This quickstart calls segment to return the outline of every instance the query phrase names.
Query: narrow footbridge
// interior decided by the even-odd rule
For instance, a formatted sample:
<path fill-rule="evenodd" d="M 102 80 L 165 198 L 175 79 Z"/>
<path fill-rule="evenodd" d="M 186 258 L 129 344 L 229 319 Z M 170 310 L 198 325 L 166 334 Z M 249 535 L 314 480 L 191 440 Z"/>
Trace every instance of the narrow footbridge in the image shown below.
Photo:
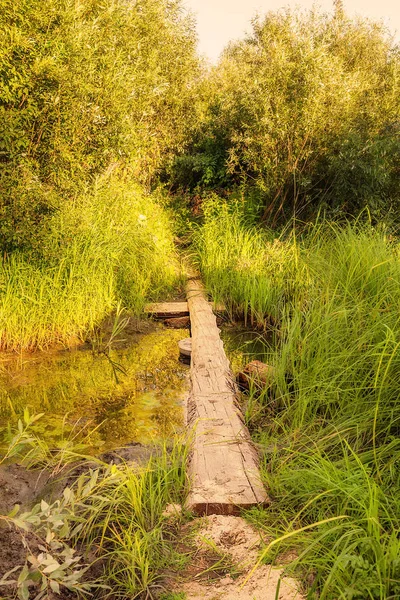
<path fill-rule="evenodd" d="M 243 508 L 268 504 L 269 500 L 260 478 L 258 457 L 245 424 L 238 402 L 238 390 L 226 356 L 211 303 L 208 302 L 201 281 L 194 277 L 187 281 L 187 310 L 189 311 L 192 341 L 190 375 L 191 373 L 191 388 L 188 402 L 187 423 L 192 433 L 192 443 L 189 466 L 191 485 L 186 508 L 199 515 L 212 514 L 236 514 Z M 186 307 L 180 305 L 180 315 Z"/>
<path fill-rule="evenodd" d="M 189 469 L 191 484 L 187 507 L 197 514 L 235 514 L 242 508 L 247 508 L 268 502 L 268 498 L 260 478 L 257 453 L 251 442 L 238 402 L 238 392 L 216 323 L 216 319 L 211 306 L 207 301 L 202 284 L 198 279 L 189 279 L 187 286 L 187 297 L 191 326 L 192 343 L 191 364 L 191 389 L 188 404 L 188 425 L 193 428 L 193 441 Z"/>

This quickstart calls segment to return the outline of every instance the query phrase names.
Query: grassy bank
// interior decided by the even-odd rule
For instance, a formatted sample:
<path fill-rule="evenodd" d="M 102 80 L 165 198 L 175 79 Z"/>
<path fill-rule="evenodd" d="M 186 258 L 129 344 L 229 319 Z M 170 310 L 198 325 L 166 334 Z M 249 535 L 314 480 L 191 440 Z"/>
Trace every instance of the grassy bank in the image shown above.
<path fill-rule="evenodd" d="M 195 231 L 194 240 L 198 265 L 205 279 L 206 285 L 215 301 L 225 303 L 231 315 L 243 317 L 249 324 L 263 328 L 271 321 L 276 322 L 281 319 L 287 301 L 295 297 L 299 298 L 308 284 L 309 275 L 305 265 L 301 260 L 299 247 L 294 236 L 290 237 L 290 241 L 283 243 L 273 231 L 247 225 L 239 205 L 222 203 L 216 196 L 204 203 L 205 222 L 203 226 Z"/>
<path fill-rule="evenodd" d="M 257 511 L 249 515 L 274 536 L 274 542 L 265 551 L 263 558 L 268 561 L 289 550 L 297 556 L 287 569 L 296 568 L 306 583 L 309 598 L 342 599 L 395 599 L 400 593 L 399 535 L 400 529 L 400 490 L 396 465 L 400 457 L 399 426 L 400 320 L 398 314 L 400 295 L 400 262 L 398 242 L 367 224 L 339 226 L 325 223 L 308 228 L 308 232 L 297 238 L 292 234 L 275 241 L 269 235 L 247 227 L 236 213 L 228 218 L 224 207 L 218 214 L 208 215 L 198 241 L 200 264 L 209 288 L 234 311 L 248 315 L 260 326 L 274 325 L 276 346 L 269 350 L 268 360 L 275 368 L 275 378 L 250 405 L 249 420 L 253 435 L 263 448 L 264 462 L 263 471 L 273 502 L 267 512 Z"/>
<path fill-rule="evenodd" d="M 8 447 L 0 452 L 0 468 L 3 475 L 14 466 L 9 461 L 20 461 L 18 474 L 24 473 L 23 465 L 41 469 L 41 480 L 37 473 L 31 500 L 37 497 L 38 491 L 46 498 L 23 513 L 17 505 L 8 515 L 3 513 L 4 507 L 0 507 L 0 526 L 6 541 L 0 548 L 2 563 L 2 597 L 26 600 L 34 595 L 37 599 L 50 597 L 54 591 L 60 598 L 69 598 L 71 592 L 80 598 L 96 597 L 101 598 L 152 598 L 157 588 L 161 589 L 162 574 L 167 569 L 182 568 L 185 558 L 175 551 L 177 530 L 182 519 L 175 507 L 184 500 L 186 489 L 185 461 L 186 450 L 182 440 L 176 440 L 172 446 L 155 448 L 153 457 L 144 465 L 114 459 L 116 464 L 110 464 L 91 458 L 85 458 L 75 452 L 73 442 L 58 452 L 32 433 L 32 425 L 41 415 L 32 417 L 25 410 L 24 421 L 19 421 L 17 431 L 13 432 Z M 7 541 L 11 536 L 19 555 L 8 551 Z M 49 479 L 47 486 L 43 483 L 43 477 Z"/>
<path fill-rule="evenodd" d="M 14 253 L 4 260 L 0 268 L 0 349 L 27 349 L 42 348 L 55 343 L 67 345 L 84 335 L 120 304 L 136 314 L 140 313 L 146 300 L 155 299 L 171 290 L 177 283 L 179 273 L 173 243 L 172 229 L 166 213 L 155 199 L 145 194 L 140 187 L 116 177 L 99 180 L 94 188 L 54 215 L 51 222 L 51 235 L 47 236 L 38 253 Z"/>

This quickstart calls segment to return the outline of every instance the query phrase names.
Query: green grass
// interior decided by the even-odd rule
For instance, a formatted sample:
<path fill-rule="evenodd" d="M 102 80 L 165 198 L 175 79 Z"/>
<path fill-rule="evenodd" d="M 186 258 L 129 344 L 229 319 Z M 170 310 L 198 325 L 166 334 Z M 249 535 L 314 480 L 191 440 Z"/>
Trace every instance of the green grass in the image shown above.
<path fill-rule="evenodd" d="M 178 440 L 172 448 L 164 448 L 159 456 L 154 458 L 144 467 L 134 468 L 127 464 L 112 466 L 105 475 L 93 479 L 93 474 L 79 479 L 74 489 L 80 505 L 75 516 L 81 525 L 75 539 L 89 548 L 96 548 L 96 555 L 105 559 L 105 569 L 103 583 L 111 587 L 114 597 L 135 598 L 157 585 L 164 570 L 171 568 L 181 560 L 174 549 L 180 516 L 176 515 L 172 520 L 163 514 L 167 503 L 181 503 L 185 494 L 186 482 L 185 466 L 186 452 Z M 93 486 L 89 483 L 94 480 Z"/>
<path fill-rule="evenodd" d="M 187 447 L 182 439 L 176 439 L 172 445 L 161 444 L 147 463 L 142 465 L 123 462 L 109 465 L 92 457 L 85 457 L 74 450 L 73 439 L 67 449 L 56 451 L 32 432 L 32 426 L 42 415 L 30 416 L 27 409 L 8 446 L 0 457 L 0 464 L 18 460 L 25 466 L 49 469 L 61 479 L 61 484 L 72 480 L 56 500 L 42 501 L 21 515 L 17 505 L 9 515 L 0 515 L 0 520 L 14 526 L 24 540 L 27 531 L 40 543 L 43 550 L 27 546 L 26 556 L 21 556 L 15 567 L 18 572 L 14 585 L 20 599 L 25 600 L 27 586 L 31 580 L 42 586 L 38 597 L 43 597 L 49 589 L 67 588 L 84 598 L 91 597 L 94 590 L 99 598 L 152 598 L 156 590 L 164 589 L 162 583 L 166 572 L 175 569 L 182 570 L 187 559 L 176 550 L 176 540 L 180 525 L 186 516 L 179 511 L 165 511 L 168 504 L 184 504 L 187 485 L 186 469 Z M 8 581 L 16 576 L 11 577 L 1 574 Z"/>
<path fill-rule="evenodd" d="M 96 187 L 84 198 L 78 198 L 74 204 L 54 215 L 51 234 L 42 248 L 40 256 L 14 254 L 0 266 L 0 349 L 28 349 L 43 348 L 55 343 L 69 345 L 76 337 L 81 338 L 120 304 L 139 315 L 146 300 L 159 298 L 163 294 L 168 294 L 178 281 L 179 275 L 173 243 L 172 229 L 166 214 L 158 203 L 129 181 L 119 181 L 112 179 L 97 182 Z"/>
<path fill-rule="evenodd" d="M 295 294 L 299 296 L 308 284 L 308 274 L 304 264 L 300 260 L 300 251 L 294 235 L 289 242 L 283 242 L 270 230 L 247 226 L 238 206 L 222 203 L 220 199 L 216 198 L 204 202 L 205 221 L 202 227 L 197 229 L 194 236 L 194 244 L 197 262 L 206 282 L 207 287 L 215 301 L 224 303 L 232 316 L 242 316 L 249 324 L 264 328 L 269 324 L 280 320 L 288 299 Z"/>
<path fill-rule="evenodd" d="M 299 556 L 286 568 L 300 574 L 309 599 L 344 600 L 357 599 L 390 600 L 400 596 L 400 493 L 398 464 L 400 459 L 400 350 L 400 258 L 398 241 L 367 224 L 339 225 L 328 223 L 316 224 L 296 239 L 293 234 L 274 243 L 262 232 L 249 228 L 236 216 L 223 224 L 219 215 L 207 216 L 204 231 L 199 233 L 200 263 L 207 283 L 213 294 L 220 288 L 222 298 L 237 313 L 249 312 L 255 323 L 268 326 L 270 311 L 274 310 L 275 347 L 266 349 L 268 362 L 275 367 L 276 377 L 260 395 L 251 399 L 248 417 L 253 436 L 263 450 L 263 475 L 273 502 L 268 511 L 253 511 L 247 516 L 273 535 L 273 541 L 264 551 L 262 560 L 273 561 L 289 549 Z M 240 273 L 236 265 L 245 255 L 249 266 Z"/>

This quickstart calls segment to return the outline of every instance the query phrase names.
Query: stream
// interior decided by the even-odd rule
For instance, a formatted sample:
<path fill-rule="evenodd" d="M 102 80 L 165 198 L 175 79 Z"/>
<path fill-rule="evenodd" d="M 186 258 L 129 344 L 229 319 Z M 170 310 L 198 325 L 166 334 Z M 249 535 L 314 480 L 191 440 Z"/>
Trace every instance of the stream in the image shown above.
<path fill-rule="evenodd" d="M 134 442 L 146 444 L 171 438 L 183 428 L 183 404 L 189 388 L 189 367 L 179 361 L 178 341 L 188 336 L 186 329 L 168 329 L 159 323 L 149 321 L 141 324 L 143 331 L 123 331 L 119 338 L 106 351 L 104 342 L 96 340 L 71 350 L 56 350 L 32 353 L 4 353 L 0 355 L 0 441 L 6 441 L 8 424 L 16 425 L 26 406 L 31 415 L 44 413 L 42 417 L 32 425 L 32 431 L 53 447 L 62 447 L 73 440 L 74 447 L 90 454 L 98 454 Z M 264 361 L 266 340 L 256 333 L 233 325 L 224 325 L 221 335 L 234 372 L 238 371 L 254 357 Z"/>
<path fill-rule="evenodd" d="M 114 341 L 110 349 L 104 350 L 104 344 L 95 342 L 70 350 L 0 355 L 0 439 L 7 435 L 7 423 L 15 424 L 26 406 L 31 414 L 45 413 L 32 427 L 34 433 L 45 439 L 49 445 L 58 447 L 73 439 L 75 443 L 85 445 L 85 451 L 94 454 L 114 449 L 130 442 L 150 443 L 160 439 L 168 439 L 183 427 L 183 403 L 188 386 L 188 367 L 179 361 L 178 341 L 187 335 L 187 331 L 167 329 L 160 324 L 148 322 L 143 324 L 144 332 L 122 332 L 120 340 Z"/>

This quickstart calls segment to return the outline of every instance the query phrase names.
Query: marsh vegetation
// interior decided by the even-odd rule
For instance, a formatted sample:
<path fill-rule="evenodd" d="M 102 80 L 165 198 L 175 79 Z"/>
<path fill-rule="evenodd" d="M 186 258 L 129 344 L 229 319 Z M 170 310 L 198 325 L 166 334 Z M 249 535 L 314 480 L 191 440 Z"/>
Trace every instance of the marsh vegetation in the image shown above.
<path fill-rule="evenodd" d="M 261 530 L 265 544 L 259 562 L 285 562 L 285 572 L 298 577 L 309 600 L 393 600 L 400 596 L 399 378 L 400 368 L 400 252 L 399 248 L 400 50 L 383 25 L 360 18 L 350 20 L 337 2 L 335 13 L 280 11 L 256 19 L 247 38 L 227 46 L 216 66 L 207 65 L 196 53 L 195 23 L 179 0 L 30 1 L 0 0 L 0 351 L 1 477 L 28 479 L 33 468 L 45 469 L 51 479 L 61 474 L 64 482 L 31 499 L 20 511 L 2 503 L 1 530 L 12 545 L 18 539 L 20 557 L 10 556 L 8 578 L 0 571 L 4 598 L 82 597 L 151 598 L 183 595 L 165 587 L 167 567 L 183 571 L 187 562 L 177 540 L 180 524 L 191 515 L 166 515 L 164 506 L 184 501 L 186 446 L 172 437 L 181 417 L 178 397 L 185 378 L 172 349 L 179 332 L 142 330 L 144 304 L 180 295 L 183 281 L 181 257 L 197 266 L 212 298 L 225 304 L 230 319 L 250 331 L 252 342 L 239 349 L 231 326 L 224 335 L 235 366 L 242 367 L 243 355 L 262 359 L 274 368 L 274 378 L 261 388 L 253 385 L 244 401 L 245 418 L 262 457 L 263 475 L 273 502 L 268 509 L 251 510 L 245 517 Z M 158 449 L 147 465 L 100 457 L 102 441 L 114 449 L 123 443 L 157 441 Z M 95 429 L 78 432 L 72 421 L 91 416 Z M 68 356 L 68 366 L 58 378 L 56 366 Z"/>

